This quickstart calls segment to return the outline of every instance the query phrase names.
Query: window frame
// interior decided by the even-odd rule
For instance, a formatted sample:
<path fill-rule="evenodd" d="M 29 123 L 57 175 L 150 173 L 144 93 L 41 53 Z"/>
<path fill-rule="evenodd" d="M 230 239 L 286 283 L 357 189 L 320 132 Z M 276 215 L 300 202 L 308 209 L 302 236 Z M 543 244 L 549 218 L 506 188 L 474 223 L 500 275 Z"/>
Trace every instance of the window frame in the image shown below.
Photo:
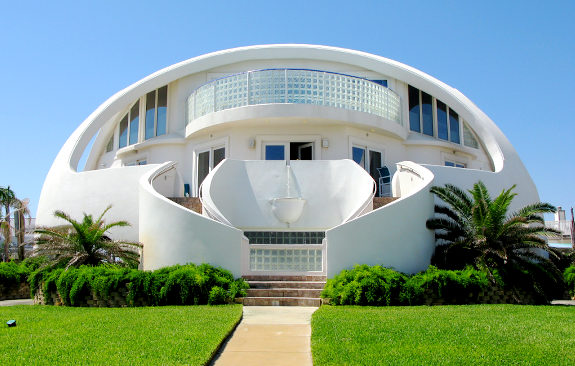
<path fill-rule="evenodd" d="M 193 177 L 192 192 L 191 193 L 193 197 L 199 197 L 199 187 L 201 183 L 199 181 L 199 169 L 198 171 L 199 163 L 199 155 L 202 153 L 209 152 L 208 165 L 208 174 L 215 168 L 214 163 L 214 151 L 224 147 L 224 159 L 229 158 L 229 137 L 222 138 L 200 144 L 199 144 L 194 148 L 193 157 Z"/>

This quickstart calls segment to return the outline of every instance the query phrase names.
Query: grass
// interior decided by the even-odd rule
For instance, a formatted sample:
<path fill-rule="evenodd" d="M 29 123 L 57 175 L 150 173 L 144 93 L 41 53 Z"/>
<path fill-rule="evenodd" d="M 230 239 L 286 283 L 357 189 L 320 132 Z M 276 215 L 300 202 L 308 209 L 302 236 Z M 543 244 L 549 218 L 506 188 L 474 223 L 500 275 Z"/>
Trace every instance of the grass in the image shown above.
<path fill-rule="evenodd" d="M 404 307 L 353 307 L 349 306 L 335 307 L 323 306 L 315 312 L 312 319 L 312 350 L 314 365 L 450 365 L 457 364 L 524 365 L 528 364 L 561 365 L 575 364 L 575 307 L 498 305 L 472 305 L 466 306 Z"/>
<path fill-rule="evenodd" d="M 171 365 L 176 364 L 202 365 L 207 363 L 218 346 L 239 320 L 242 312 L 242 305 L 226 305 L 224 306 L 200 306 L 124 308 L 84 308 L 41 306 L 24 306 L 0 307 L 0 365 L 27 364 L 44 364 L 48 365 L 69 364 L 106 364 L 110 365 L 129 364 Z M 5 323 L 11 319 L 17 320 L 17 326 L 9 329 Z"/>

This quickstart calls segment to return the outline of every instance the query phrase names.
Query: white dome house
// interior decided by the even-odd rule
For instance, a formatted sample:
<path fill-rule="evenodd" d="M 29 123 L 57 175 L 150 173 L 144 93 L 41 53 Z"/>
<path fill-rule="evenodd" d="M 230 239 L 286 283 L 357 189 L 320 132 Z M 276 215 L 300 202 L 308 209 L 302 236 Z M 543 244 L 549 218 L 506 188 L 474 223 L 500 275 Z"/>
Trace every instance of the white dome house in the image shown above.
<path fill-rule="evenodd" d="M 409 274 L 428 267 L 435 246 L 434 235 L 424 224 L 433 215 L 434 197 L 429 191 L 432 186 L 451 183 L 467 189 L 481 179 L 493 193 L 517 183 L 515 208 L 538 200 L 537 189 L 513 147 L 496 125 L 459 91 L 412 67 L 373 54 L 326 46 L 287 44 L 243 47 L 202 55 L 160 70 L 112 96 L 80 125 L 61 149 L 44 183 L 37 215 L 38 225 L 58 224 L 52 213 L 58 209 L 79 217 L 83 212 L 97 214 L 112 204 L 107 220 L 128 220 L 133 227 L 112 232 L 114 236 L 143 243 L 143 269 L 154 269 L 178 263 L 205 262 L 231 270 L 235 276 L 274 275 L 331 276 L 356 264 L 381 264 Z M 95 136 L 84 171 L 77 171 L 78 161 Z"/>

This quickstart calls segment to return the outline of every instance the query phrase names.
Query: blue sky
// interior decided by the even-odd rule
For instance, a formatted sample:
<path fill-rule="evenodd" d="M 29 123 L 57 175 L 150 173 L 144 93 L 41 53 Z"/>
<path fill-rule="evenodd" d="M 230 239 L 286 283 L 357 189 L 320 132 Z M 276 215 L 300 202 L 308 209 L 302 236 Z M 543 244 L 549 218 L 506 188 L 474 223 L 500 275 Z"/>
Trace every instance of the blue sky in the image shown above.
<path fill-rule="evenodd" d="M 101 1 L 5 2 L 0 13 L 0 146 L 0 186 L 10 185 L 20 198 L 29 197 L 34 216 L 44 179 L 54 158 L 67 138 L 86 117 L 111 95 L 155 71 L 183 60 L 213 51 L 246 45 L 280 43 L 300 43 L 321 44 L 361 50 L 393 59 L 417 68 L 460 90 L 494 120 L 514 145 L 537 185 L 542 200 L 563 207 L 575 206 L 575 166 L 574 159 L 575 139 L 575 1 L 308 1 L 283 2 L 265 1 Z"/>

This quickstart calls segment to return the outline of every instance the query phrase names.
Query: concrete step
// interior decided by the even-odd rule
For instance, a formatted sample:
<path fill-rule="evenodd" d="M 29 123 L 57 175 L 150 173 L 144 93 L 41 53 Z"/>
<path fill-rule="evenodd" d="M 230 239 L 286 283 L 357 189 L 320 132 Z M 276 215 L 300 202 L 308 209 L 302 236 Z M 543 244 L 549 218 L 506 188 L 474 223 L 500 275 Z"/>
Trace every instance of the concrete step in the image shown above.
<path fill-rule="evenodd" d="M 295 276 L 289 275 L 250 275 L 246 276 L 242 276 L 247 282 L 254 281 L 313 281 L 311 282 L 317 281 L 321 281 L 325 282 L 328 277 L 321 275 L 293 275 Z"/>
<path fill-rule="evenodd" d="M 321 299 L 317 298 L 288 297 L 246 297 L 242 299 L 243 306 L 308 306 L 319 307 L 321 304 Z"/>
<path fill-rule="evenodd" d="M 321 289 L 304 289 L 282 288 L 260 289 L 247 289 L 247 297 L 289 297 L 312 298 L 319 298 L 322 291 Z"/>
<path fill-rule="evenodd" d="M 324 281 L 248 281 L 250 288 L 255 289 L 285 288 L 300 289 L 324 289 L 326 282 Z"/>

